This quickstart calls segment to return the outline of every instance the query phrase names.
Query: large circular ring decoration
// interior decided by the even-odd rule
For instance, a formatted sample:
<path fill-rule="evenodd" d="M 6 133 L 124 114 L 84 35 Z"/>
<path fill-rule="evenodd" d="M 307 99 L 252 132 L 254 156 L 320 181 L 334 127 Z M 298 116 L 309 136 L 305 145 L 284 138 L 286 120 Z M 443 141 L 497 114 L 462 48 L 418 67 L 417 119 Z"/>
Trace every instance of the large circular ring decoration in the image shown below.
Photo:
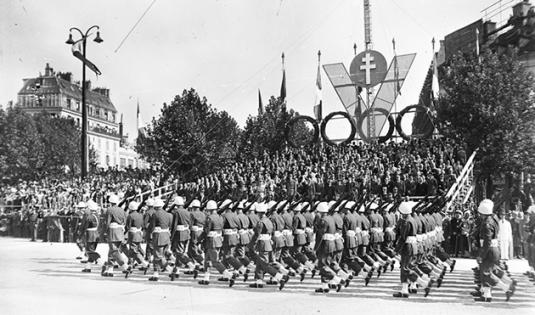
<path fill-rule="evenodd" d="M 408 141 L 413 138 L 426 139 L 432 136 L 434 130 L 434 126 L 435 125 L 431 124 L 431 128 L 426 129 L 422 134 L 414 135 L 407 135 L 402 129 L 401 123 L 404 115 L 410 111 L 415 109 L 415 112 L 422 112 L 426 113 L 429 118 L 429 108 L 421 105 L 412 105 L 406 107 L 402 110 L 400 112 L 396 119 L 396 124 L 395 122 L 396 129 L 399 135 L 404 139 Z"/>
<path fill-rule="evenodd" d="M 367 142 L 371 142 L 371 138 L 365 135 L 363 129 L 363 124 L 365 119 L 373 113 L 371 112 L 377 112 L 385 116 L 388 120 L 389 128 L 386 135 L 378 137 L 378 142 L 383 143 L 390 139 L 394 131 L 395 125 L 394 120 L 390 114 L 388 110 L 381 108 L 369 108 L 363 112 L 360 116 L 358 120 L 358 131 L 361 138 L 362 139 Z"/>
<path fill-rule="evenodd" d="M 309 116 L 303 116 L 305 115 L 301 116 L 297 116 L 290 119 L 287 123 L 285 129 L 285 136 L 286 140 L 291 147 L 297 148 L 299 147 L 294 141 L 290 139 L 290 133 L 292 128 L 295 123 L 300 120 L 304 120 L 312 124 L 312 125 L 314 129 L 314 133 L 312 139 L 307 143 L 302 146 L 304 146 L 312 144 L 317 142 L 319 138 L 319 127 L 317 121 L 313 118 Z"/>
<path fill-rule="evenodd" d="M 336 111 L 338 112 L 333 112 L 326 116 L 322 122 L 320 128 L 322 137 L 325 142 L 330 145 L 335 146 L 342 146 L 350 144 L 354 139 L 356 132 L 356 128 L 354 123 L 351 117 L 347 112 L 341 111 Z M 336 115 L 341 116 L 347 119 L 351 126 L 351 131 L 349 137 L 343 141 L 339 143 L 337 143 L 328 138 L 326 134 L 326 126 L 329 121 Z"/>

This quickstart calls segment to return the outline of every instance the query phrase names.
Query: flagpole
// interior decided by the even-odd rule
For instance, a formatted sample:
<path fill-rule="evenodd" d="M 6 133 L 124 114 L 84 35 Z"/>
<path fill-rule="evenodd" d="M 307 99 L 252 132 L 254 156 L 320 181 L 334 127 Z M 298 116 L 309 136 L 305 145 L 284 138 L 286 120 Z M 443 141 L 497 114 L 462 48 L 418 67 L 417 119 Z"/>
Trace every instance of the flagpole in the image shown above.
<path fill-rule="evenodd" d="M 397 101 L 397 95 L 398 81 L 399 79 L 397 75 L 397 57 L 395 43 L 395 38 L 393 38 L 392 41 L 394 57 L 394 76 L 395 80 L 394 95 L 394 114 L 398 113 L 397 112 L 397 104 L 396 99 Z"/>

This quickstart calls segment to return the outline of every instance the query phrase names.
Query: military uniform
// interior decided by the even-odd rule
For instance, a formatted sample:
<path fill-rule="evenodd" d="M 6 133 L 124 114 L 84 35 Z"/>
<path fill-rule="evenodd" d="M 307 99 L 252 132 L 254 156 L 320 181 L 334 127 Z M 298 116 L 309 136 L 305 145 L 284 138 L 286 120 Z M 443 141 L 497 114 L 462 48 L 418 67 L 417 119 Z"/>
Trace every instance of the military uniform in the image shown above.
<path fill-rule="evenodd" d="M 126 218 L 125 211 L 117 206 L 118 199 L 112 202 L 112 206 L 106 211 L 106 217 L 108 236 L 109 253 L 108 256 L 108 271 L 103 272 L 103 276 L 113 276 L 113 261 L 119 264 L 125 272 L 129 268 L 128 263 L 128 259 L 121 249 L 121 244 L 125 241 L 124 237 L 125 231 Z"/>
<path fill-rule="evenodd" d="M 163 210 L 163 201 L 159 200 L 155 200 L 155 212 L 152 214 L 149 227 L 149 231 L 151 235 L 152 244 L 154 259 L 154 275 L 148 279 L 152 281 L 157 281 L 159 276 L 159 271 L 165 270 L 167 266 L 167 261 L 165 253 L 170 244 L 170 229 L 172 225 L 172 218 L 168 213 Z"/>
<path fill-rule="evenodd" d="M 126 222 L 126 229 L 128 232 L 128 242 L 130 253 L 130 257 L 139 264 L 141 264 L 142 268 L 147 268 L 147 263 L 144 258 L 145 254 L 141 246 L 143 239 L 143 226 L 144 222 L 143 217 L 137 210 L 139 204 L 136 202 L 132 202 L 129 206 L 131 211 L 127 217 Z"/>
<path fill-rule="evenodd" d="M 87 258 L 87 262 L 86 267 L 81 271 L 86 272 L 91 272 L 90 266 L 89 264 L 97 261 L 100 257 L 96 250 L 99 240 L 99 219 L 95 212 L 98 208 L 97 209 L 96 204 L 90 204 L 92 211 L 85 214 L 82 220 L 81 229 L 86 232 L 84 233 L 85 247 Z"/>

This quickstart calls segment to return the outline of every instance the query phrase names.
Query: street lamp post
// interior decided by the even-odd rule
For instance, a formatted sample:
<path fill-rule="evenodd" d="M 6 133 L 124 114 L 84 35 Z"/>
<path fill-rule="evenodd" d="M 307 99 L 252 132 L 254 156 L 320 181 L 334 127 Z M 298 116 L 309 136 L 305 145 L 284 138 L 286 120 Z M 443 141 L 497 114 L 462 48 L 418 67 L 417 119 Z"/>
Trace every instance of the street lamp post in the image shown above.
<path fill-rule="evenodd" d="M 91 34 L 90 33 L 91 30 L 96 29 L 97 33 L 94 42 L 100 43 L 103 41 L 100 36 L 99 26 L 95 25 L 88 29 L 85 33 L 79 29 L 75 27 L 69 28 L 69 37 L 65 44 L 74 45 L 75 43 L 72 38 L 72 32 L 77 31 L 81 35 L 82 45 L 82 53 L 83 57 L 82 66 L 82 127 L 81 150 L 81 178 L 82 180 L 86 178 L 88 171 L 88 161 L 89 159 L 88 154 L 87 131 L 88 127 L 87 116 L 87 110 L 85 93 L 86 85 L 86 62 L 85 64 L 86 56 L 86 46 L 87 40 Z"/>

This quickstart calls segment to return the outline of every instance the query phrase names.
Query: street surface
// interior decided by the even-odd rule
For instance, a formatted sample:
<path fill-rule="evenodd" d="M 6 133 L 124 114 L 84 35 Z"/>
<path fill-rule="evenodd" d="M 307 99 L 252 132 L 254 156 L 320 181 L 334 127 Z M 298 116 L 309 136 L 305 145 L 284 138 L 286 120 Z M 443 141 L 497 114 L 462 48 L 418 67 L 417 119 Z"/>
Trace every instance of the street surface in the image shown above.
<path fill-rule="evenodd" d="M 423 298 L 423 291 L 406 299 L 394 299 L 391 294 L 400 288 L 398 268 L 372 280 L 367 288 L 361 276 L 339 293 L 317 294 L 312 291 L 320 285 L 318 276 L 311 280 L 309 276 L 301 284 L 297 278 L 291 279 L 282 293 L 272 286 L 262 289 L 251 289 L 239 280 L 233 288 L 228 288 L 226 283 L 216 281 L 213 275 L 209 287 L 199 285 L 191 276 L 183 276 L 172 283 L 166 276 L 156 283 L 147 281 L 148 276 L 138 270 L 126 280 L 118 270 L 113 278 L 100 277 L 100 266 L 94 266 L 91 273 L 81 273 L 83 266 L 75 258 L 79 252 L 75 244 L 31 242 L 24 239 L 0 238 L 0 314 L 165 314 L 277 314 L 393 314 L 397 315 L 440 314 L 456 315 L 463 314 L 535 314 L 535 285 L 522 274 L 527 268 L 526 260 L 516 260 L 509 262 L 512 275 L 519 283 L 515 296 L 506 304 L 504 293 L 495 290 L 493 303 L 475 303 L 469 293 L 474 288 L 471 267 L 475 266 L 475 260 L 459 259 L 454 273 L 448 273 L 441 288 L 433 288 L 429 297 Z M 98 250 L 103 257 L 107 257 L 107 245 L 99 243 Z"/>

